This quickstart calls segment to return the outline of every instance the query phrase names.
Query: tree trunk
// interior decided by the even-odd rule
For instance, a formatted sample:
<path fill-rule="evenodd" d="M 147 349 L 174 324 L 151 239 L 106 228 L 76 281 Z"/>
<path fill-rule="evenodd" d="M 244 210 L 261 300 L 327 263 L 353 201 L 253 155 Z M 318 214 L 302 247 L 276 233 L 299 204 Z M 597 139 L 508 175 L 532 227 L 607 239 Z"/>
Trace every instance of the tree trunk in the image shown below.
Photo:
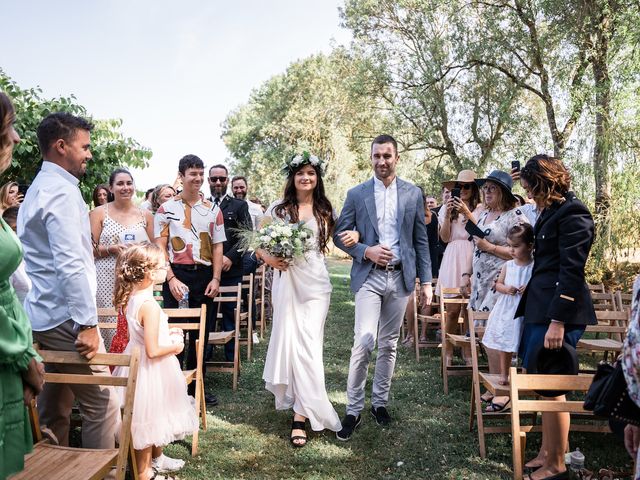
<path fill-rule="evenodd" d="M 609 41 L 611 34 L 611 22 L 609 10 L 605 2 L 596 1 L 592 5 L 593 45 L 592 64 L 595 92 L 595 139 L 593 153 L 593 162 L 595 182 L 595 209 L 598 235 L 609 236 L 609 210 L 611 199 L 610 145 L 611 109 L 611 85 L 608 65 Z"/>

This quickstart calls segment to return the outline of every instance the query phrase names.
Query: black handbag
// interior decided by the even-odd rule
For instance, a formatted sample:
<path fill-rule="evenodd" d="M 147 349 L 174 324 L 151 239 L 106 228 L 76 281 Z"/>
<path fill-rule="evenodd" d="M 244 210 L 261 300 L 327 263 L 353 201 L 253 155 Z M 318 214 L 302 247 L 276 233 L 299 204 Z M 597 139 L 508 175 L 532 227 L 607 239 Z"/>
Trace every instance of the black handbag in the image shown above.
<path fill-rule="evenodd" d="M 584 404 L 585 410 L 593 411 L 595 415 L 605 417 L 636 426 L 640 426 L 640 409 L 629 396 L 626 382 L 621 362 L 617 361 L 612 365 L 604 362 L 599 364 L 595 375 L 591 385 L 585 397 Z"/>

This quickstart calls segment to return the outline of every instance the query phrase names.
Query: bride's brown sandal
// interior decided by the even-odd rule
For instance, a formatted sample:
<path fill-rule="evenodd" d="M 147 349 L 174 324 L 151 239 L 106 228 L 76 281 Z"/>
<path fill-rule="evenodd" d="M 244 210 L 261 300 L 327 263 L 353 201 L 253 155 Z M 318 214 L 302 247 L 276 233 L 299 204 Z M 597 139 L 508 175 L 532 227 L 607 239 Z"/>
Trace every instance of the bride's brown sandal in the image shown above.
<path fill-rule="evenodd" d="M 307 442 L 306 430 L 305 429 L 306 425 L 306 421 L 297 421 L 292 421 L 291 430 L 292 436 L 290 437 L 290 441 L 294 448 L 300 448 L 305 446 Z M 301 430 L 305 431 L 305 436 L 297 435 L 293 436 L 293 430 Z"/>

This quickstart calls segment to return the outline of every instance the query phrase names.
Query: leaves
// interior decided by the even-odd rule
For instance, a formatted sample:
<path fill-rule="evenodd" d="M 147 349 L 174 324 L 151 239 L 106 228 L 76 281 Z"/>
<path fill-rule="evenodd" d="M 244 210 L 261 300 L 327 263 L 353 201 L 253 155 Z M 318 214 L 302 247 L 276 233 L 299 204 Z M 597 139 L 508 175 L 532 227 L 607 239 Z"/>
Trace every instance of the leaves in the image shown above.
<path fill-rule="evenodd" d="M 152 153 L 133 139 L 125 136 L 120 131 L 123 122 L 119 119 L 101 120 L 92 119 L 84 107 L 78 104 L 74 95 L 49 99 L 43 98 L 41 88 L 22 89 L 0 68 L 0 89 L 10 97 L 16 110 L 16 129 L 22 141 L 15 147 L 11 166 L 2 176 L 2 183 L 13 180 L 29 184 L 38 172 L 42 161 L 36 134 L 37 126 L 46 115 L 55 112 L 65 112 L 87 118 L 94 123 L 95 127 L 91 135 L 91 149 L 94 159 L 88 164 L 86 176 L 81 180 L 80 188 L 86 203 L 90 202 L 93 189 L 97 184 L 106 183 L 111 172 L 116 168 L 122 166 L 141 168 L 147 167 Z"/>

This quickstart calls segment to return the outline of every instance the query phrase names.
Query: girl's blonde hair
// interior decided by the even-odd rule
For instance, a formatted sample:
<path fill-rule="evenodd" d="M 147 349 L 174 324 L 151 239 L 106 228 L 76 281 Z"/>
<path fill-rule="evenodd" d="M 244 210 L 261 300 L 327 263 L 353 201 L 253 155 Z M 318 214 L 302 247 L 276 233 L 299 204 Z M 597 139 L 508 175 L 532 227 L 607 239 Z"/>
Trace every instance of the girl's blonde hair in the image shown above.
<path fill-rule="evenodd" d="M 164 254 L 161 248 L 154 244 L 148 243 L 135 244 L 128 247 L 118 256 L 115 271 L 115 282 L 113 303 L 116 308 L 125 308 L 129 300 L 133 287 L 144 280 L 146 276 L 165 263 L 165 259 Z"/>

